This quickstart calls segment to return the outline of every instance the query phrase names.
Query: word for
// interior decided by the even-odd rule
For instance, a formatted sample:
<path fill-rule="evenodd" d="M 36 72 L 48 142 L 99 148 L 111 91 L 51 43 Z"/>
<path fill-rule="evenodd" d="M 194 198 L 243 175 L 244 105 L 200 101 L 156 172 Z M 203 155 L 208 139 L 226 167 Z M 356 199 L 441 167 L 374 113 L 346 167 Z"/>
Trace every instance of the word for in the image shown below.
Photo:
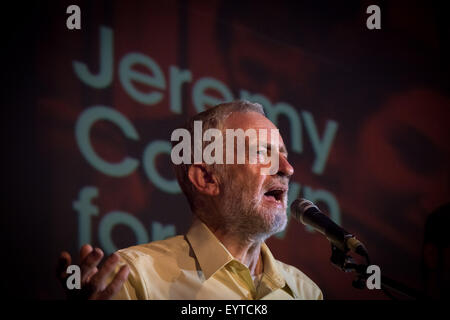
<path fill-rule="evenodd" d="M 108 255 L 120 249 L 114 243 L 112 236 L 112 232 L 115 226 L 119 225 L 123 225 L 132 230 L 135 236 L 137 244 L 146 243 L 150 242 L 149 236 L 145 227 L 134 215 L 121 211 L 112 211 L 103 216 L 100 221 L 98 229 L 98 233 L 99 241 L 101 246 Z M 73 207 L 78 213 L 78 218 L 79 232 L 78 236 L 79 242 L 79 247 L 86 243 L 91 243 L 92 225 L 93 217 L 99 217 L 99 208 L 91 202 L 99 195 L 98 188 L 90 186 L 86 186 L 80 190 L 78 200 L 73 202 Z M 153 221 L 151 227 L 152 241 L 161 240 L 176 234 L 175 226 L 171 224 L 166 225 Z"/>

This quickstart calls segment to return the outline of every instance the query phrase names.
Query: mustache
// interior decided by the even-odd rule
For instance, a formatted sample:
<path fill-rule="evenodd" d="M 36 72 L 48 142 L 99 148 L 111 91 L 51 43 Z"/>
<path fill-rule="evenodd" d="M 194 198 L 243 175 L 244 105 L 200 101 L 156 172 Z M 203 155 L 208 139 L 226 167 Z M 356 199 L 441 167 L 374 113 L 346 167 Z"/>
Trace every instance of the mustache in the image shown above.
<path fill-rule="evenodd" d="M 289 180 L 291 180 L 287 177 L 281 177 L 281 176 L 271 180 L 268 184 L 264 186 L 264 190 L 270 190 L 276 188 L 281 189 L 287 192 L 289 188 Z"/>

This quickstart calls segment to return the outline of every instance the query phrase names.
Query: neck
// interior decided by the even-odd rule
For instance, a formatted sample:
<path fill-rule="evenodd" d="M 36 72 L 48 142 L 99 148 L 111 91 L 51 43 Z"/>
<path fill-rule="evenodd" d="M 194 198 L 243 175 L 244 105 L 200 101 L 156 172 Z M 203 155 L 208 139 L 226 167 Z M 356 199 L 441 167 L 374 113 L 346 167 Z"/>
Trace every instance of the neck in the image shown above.
<path fill-rule="evenodd" d="M 250 271 L 251 275 L 255 275 L 259 274 L 263 272 L 263 267 L 261 253 L 261 245 L 263 241 L 260 239 L 255 240 L 244 238 L 241 236 L 232 234 L 224 230 L 217 226 L 212 226 L 208 225 L 211 231 L 217 238 L 227 249 L 233 256 L 237 260 L 248 267 Z"/>

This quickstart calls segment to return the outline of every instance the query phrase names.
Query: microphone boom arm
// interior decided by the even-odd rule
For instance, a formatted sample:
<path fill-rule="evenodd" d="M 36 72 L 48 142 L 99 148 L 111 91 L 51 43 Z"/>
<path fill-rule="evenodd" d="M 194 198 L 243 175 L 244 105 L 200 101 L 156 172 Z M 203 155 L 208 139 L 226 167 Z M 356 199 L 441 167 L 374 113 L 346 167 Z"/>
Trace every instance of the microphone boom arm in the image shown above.
<path fill-rule="evenodd" d="M 343 251 L 331 243 L 332 254 L 330 260 L 333 265 L 342 271 L 347 272 L 356 272 L 356 279 L 352 282 L 352 286 L 358 289 L 362 289 L 366 288 L 366 281 L 369 276 L 367 273 L 367 268 L 370 264 L 367 255 L 366 260 L 366 264 L 357 264 L 353 258 Z M 392 299 L 396 298 L 387 290 L 392 290 L 408 298 L 416 300 L 429 298 L 425 294 L 416 290 L 410 288 L 388 277 L 381 275 L 381 288 L 386 295 Z"/>

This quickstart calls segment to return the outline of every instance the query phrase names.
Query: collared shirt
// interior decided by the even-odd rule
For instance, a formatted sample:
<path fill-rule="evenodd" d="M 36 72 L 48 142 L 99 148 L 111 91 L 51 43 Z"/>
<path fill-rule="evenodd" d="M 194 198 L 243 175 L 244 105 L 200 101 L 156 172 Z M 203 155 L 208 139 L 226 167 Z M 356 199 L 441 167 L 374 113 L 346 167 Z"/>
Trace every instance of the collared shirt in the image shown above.
<path fill-rule="evenodd" d="M 275 259 L 265 243 L 261 244 L 261 254 L 263 261 L 263 272 L 256 287 L 249 270 L 247 266 L 236 260 L 205 224 L 196 219 L 185 236 L 180 235 L 161 241 L 157 241 L 120 250 L 117 252 L 121 259 L 121 266 L 125 263 L 130 267 L 130 275 L 115 299 L 167 299 L 171 300 L 198 299 L 227 299 L 231 300 L 248 299 L 323 299 L 322 292 L 316 284 L 297 268 L 283 263 Z"/>

